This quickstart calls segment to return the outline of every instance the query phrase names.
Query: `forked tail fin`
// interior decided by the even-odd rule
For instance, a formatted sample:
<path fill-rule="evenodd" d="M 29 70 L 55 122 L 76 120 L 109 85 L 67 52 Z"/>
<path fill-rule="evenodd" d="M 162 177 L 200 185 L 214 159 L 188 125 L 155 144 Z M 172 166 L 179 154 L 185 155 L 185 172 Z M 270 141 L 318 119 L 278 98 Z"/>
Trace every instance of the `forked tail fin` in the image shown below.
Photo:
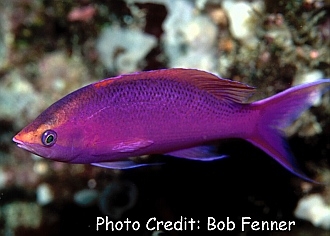
<path fill-rule="evenodd" d="M 291 172 L 304 179 L 311 182 L 315 182 L 306 176 L 297 165 L 296 161 L 291 152 L 283 135 L 283 129 L 292 123 L 296 119 L 298 118 L 300 114 L 311 106 L 326 90 L 330 88 L 330 79 L 324 79 L 322 80 L 293 87 L 280 93 L 266 99 L 252 103 L 251 105 L 257 109 L 260 115 L 256 126 L 256 132 L 254 132 L 252 137 L 247 140 L 263 150 Z"/>

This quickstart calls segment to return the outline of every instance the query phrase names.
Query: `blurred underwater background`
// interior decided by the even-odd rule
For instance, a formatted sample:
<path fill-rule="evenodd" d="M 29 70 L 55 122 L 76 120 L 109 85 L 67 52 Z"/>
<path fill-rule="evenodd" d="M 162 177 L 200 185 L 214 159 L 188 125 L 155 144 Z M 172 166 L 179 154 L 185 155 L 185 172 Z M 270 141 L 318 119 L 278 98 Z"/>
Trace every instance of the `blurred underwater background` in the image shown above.
<path fill-rule="evenodd" d="M 330 92 L 326 94 L 286 130 L 289 146 L 307 175 L 325 185 L 308 183 L 294 176 L 259 149 L 242 140 L 225 140 L 218 144 L 222 151 L 231 157 L 212 162 L 198 162 L 163 156 L 154 156 L 167 164 L 120 171 L 84 165 L 55 162 L 41 158 L 16 147 L 12 140 L 13 136 L 50 105 L 70 92 L 95 81 L 125 73 L 175 67 L 196 68 L 257 87 L 257 93 L 252 97 L 252 101 L 271 96 L 292 86 L 330 77 L 330 0 L 290 0 L 286 1 L 254 0 L 100 0 L 56 1 L 34 0 L 1 0 L 0 5 L 0 235 L 11 236 L 50 235 L 67 235 L 72 232 L 100 235 L 137 235 L 144 236 L 191 235 L 191 231 L 146 230 L 145 223 L 154 216 L 161 221 L 178 221 L 180 216 L 200 220 L 200 229 L 192 231 L 204 235 L 218 235 L 222 233 L 242 236 L 259 234 L 280 236 L 297 235 L 330 235 Z M 254 231 L 248 227 L 243 233 L 239 226 L 243 216 L 256 221 L 295 221 L 295 226 L 289 231 Z M 102 226 L 96 231 L 97 217 L 106 217 L 115 222 L 128 220 L 141 222 L 139 231 L 106 231 Z M 207 216 L 225 221 L 228 216 L 238 225 L 234 231 L 207 231 Z"/>

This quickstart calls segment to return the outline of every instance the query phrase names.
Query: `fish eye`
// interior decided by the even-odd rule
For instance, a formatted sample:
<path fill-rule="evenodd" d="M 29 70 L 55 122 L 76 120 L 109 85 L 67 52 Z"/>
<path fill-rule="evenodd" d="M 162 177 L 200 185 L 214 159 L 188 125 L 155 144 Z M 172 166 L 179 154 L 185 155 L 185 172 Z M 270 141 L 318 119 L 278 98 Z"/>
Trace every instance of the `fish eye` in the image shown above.
<path fill-rule="evenodd" d="M 44 145 L 48 147 L 49 147 L 53 146 L 56 142 L 57 137 L 57 133 L 55 131 L 51 130 L 46 130 L 42 135 L 42 136 L 41 140 Z"/>

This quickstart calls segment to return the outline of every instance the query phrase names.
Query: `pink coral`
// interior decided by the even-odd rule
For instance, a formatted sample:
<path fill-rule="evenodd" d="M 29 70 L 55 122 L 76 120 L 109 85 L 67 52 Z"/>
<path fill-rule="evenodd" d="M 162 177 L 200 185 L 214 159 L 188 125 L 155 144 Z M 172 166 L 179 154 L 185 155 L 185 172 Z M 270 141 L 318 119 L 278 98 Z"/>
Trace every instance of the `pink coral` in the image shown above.
<path fill-rule="evenodd" d="M 96 13 L 96 9 L 94 6 L 88 5 L 90 6 L 80 7 L 76 7 L 72 9 L 69 13 L 67 18 L 68 18 L 69 21 L 80 21 L 87 22 L 91 20 L 95 14 Z"/>

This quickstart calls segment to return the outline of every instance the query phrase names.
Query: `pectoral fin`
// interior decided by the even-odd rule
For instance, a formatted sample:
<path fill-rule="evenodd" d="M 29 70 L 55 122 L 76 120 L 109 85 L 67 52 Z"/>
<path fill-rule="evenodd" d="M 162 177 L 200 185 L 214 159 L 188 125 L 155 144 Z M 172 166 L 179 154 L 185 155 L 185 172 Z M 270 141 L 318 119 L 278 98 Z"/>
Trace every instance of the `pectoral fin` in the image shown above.
<path fill-rule="evenodd" d="M 113 151 L 124 152 L 133 152 L 140 149 L 145 148 L 153 144 L 154 143 L 152 140 L 142 139 L 133 139 L 127 141 L 121 142 L 116 145 L 112 148 Z"/>
<path fill-rule="evenodd" d="M 219 153 L 216 153 L 216 151 L 214 147 L 212 146 L 197 146 L 199 147 L 195 147 L 187 149 L 180 150 L 168 153 L 166 154 L 168 155 L 192 160 L 207 161 L 211 161 L 228 157 L 227 155 L 219 155 Z"/>

